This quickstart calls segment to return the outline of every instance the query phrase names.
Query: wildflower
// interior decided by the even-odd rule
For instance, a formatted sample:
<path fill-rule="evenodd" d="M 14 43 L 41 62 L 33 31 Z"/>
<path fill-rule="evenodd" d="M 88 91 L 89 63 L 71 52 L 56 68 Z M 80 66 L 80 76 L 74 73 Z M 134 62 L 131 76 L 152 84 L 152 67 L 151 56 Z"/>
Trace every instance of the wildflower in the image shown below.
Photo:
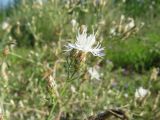
<path fill-rule="evenodd" d="M 141 28 L 146 24 L 144 22 L 141 22 L 140 26 Z"/>
<path fill-rule="evenodd" d="M 19 106 L 22 108 L 24 108 L 24 102 L 20 100 L 19 102 Z"/>
<path fill-rule="evenodd" d="M 114 27 L 110 29 L 110 34 L 114 36 L 116 35 L 116 28 Z"/>
<path fill-rule="evenodd" d="M 71 24 L 74 28 L 75 27 L 77 23 L 78 22 L 74 19 L 71 20 Z"/>
<path fill-rule="evenodd" d="M 91 79 L 101 80 L 100 79 L 100 75 L 95 67 L 91 67 L 88 69 L 89 75 L 90 73 Z"/>
<path fill-rule="evenodd" d="M 6 30 L 9 26 L 9 23 L 6 21 L 5 20 L 2 24 L 2 30 Z"/>
<path fill-rule="evenodd" d="M 136 99 L 142 99 L 146 97 L 146 96 L 149 92 L 149 90 L 142 88 L 144 87 L 139 87 L 141 88 L 136 89 L 135 96 Z"/>
<path fill-rule="evenodd" d="M 121 18 L 121 22 L 124 22 L 122 21 L 126 18 L 125 17 L 122 13 L 120 20 Z"/>
<path fill-rule="evenodd" d="M 76 89 L 72 84 L 71 89 L 71 91 L 74 93 L 76 93 Z"/>
<path fill-rule="evenodd" d="M 66 51 L 70 51 L 74 49 L 79 50 L 77 51 L 81 51 L 85 53 L 91 52 L 89 53 L 91 53 L 95 56 L 99 56 L 100 57 L 104 56 L 103 50 L 105 49 L 100 47 L 102 46 L 98 43 L 95 47 L 93 47 L 96 41 L 95 36 L 96 35 L 92 34 L 88 36 L 87 35 L 87 28 L 85 27 L 83 28 L 81 34 L 79 31 L 78 34 L 77 39 L 75 43 L 74 44 L 70 43 L 68 43 L 67 47 L 66 45 L 67 49 Z"/>

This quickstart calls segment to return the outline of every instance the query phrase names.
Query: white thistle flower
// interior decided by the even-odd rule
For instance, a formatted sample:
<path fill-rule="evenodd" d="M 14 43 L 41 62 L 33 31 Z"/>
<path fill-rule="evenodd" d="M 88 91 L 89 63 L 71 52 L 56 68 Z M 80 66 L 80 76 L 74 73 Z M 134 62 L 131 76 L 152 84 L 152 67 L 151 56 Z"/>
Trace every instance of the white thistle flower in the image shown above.
<path fill-rule="evenodd" d="M 114 36 L 116 35 L 116 28 L 114 27 L 110 29 L 110 34 Z"/>
<path fill-rule="evenodd" d="M 89 75 L 90 73 L 91 79 L 101 80 L 100 79 L 100 75 L 95 67 L 91 67 L 88 69 Z"/>
<path fill-rule="evenodd" d="M 124 95 L 125 98 L 128 98 L 128 94 L 126 92 Z"/>
<path fill-rule="evenodd" d="M 0 119 L 2 114 L 3 113 L 3 109 L 1 103 L 0 106 Z"/>
<path fill-rule="evenodd" d="M 135 25 L 134 20 L 132 19 L 130 19 L 129 25 L 128 23 L 129 28 L 133 28 Z"/>
<path fill-rule="evenodd" d="M 136 89 L 135 96 L 136 99 L 143 99 L 149 92 L 149 90 L 142 88 L 144 87 L 138 87 L 140 88 Z"/>
<path fill-rule="evenodd" d="M 5 20 L 2 24 L 2 30 L 6 30 L 9 26 L 9 23 L 6 21 Z"/>
<path fill-rule="evenodd" d="M 70 51 L 74 49 L 76 49 L 83 52 L 87 53 L 89 52 L 93 54 L 94 56 L 98 56 L 100 57 L 104 56 L 103 50 L 105 49 L 100 47 L 102 46 L 100 44 L 99 42 L 94 48 L 94 46 L 96 42 L 95 36 L 96 35 L 92 34 L 88 36 L 87 35 L 87 28 L 85 27 L 82 32 L 83 33 L 78 32 L 78 36 L 75 38 L 77 38 L 76 42 L 72 44 L 73 43 L 68 43 L 68 45 L 66 45 L 67 49 L 66 51 Z"/>

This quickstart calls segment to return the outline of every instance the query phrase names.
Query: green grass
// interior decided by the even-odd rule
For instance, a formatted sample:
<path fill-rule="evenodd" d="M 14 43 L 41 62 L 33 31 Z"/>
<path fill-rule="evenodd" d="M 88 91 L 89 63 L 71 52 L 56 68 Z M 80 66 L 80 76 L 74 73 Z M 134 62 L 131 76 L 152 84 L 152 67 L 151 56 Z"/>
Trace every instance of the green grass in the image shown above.
<path fill-rule="evenodd" d="M 106 50 L 107 56 L 107 58 L 114 62 L 116 67 L 117 67 L 121 66 L 125 68 L 134 69 L 138 71 L 140 71 L 144 69 L 148 69 L 152 66 L 156 66 L 158 67 L 160 63 L 159 64 L 160 49 L 159 45 L 160 43 L 160 39 L 158 35 L 156 34 L 149 34 L 144 38 L 142 38 L 136 37 L 122 41 L 109 40 L 106 42 L 107 46 L 108 49 Z"/>

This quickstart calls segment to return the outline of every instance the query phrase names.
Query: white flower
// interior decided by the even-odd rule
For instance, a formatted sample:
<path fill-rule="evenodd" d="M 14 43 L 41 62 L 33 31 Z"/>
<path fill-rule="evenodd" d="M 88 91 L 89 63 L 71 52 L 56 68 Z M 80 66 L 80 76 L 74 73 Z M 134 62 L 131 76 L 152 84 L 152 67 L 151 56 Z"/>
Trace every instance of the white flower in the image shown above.
<path fill-rule="evenodd" d="M 121 18 L 121 23 L 125 18 L 125 17 L 122 13 L 120 20 Z"/>
<path fill-rule="evenodd" d="M 91 79 L 101 80 L 100 79 L 100 75 L 95 67 L 91 67 L 88 69 L 89 75 L 90 73 Z"/>
<path fill-rule="evenodd" d="M 124 95 L 125 98 L 128 98 L 128 94 L 126 92 Z"/>
<path fill-rule="evenodd" d="M 116 35 L 116 28 L 114 27 L 110 29 L 110 34 L 114 36 Z"/>
<path fill-rule="evenodd" d="M 5 21 L 5 22 L 2 23 L 2 30 L 6 30 L 9 26 L 9 23 Z"/>
<path fill-rule="evenodd" d="M 131 30 L 134 26 L 135 28 L 135 23 L 133 18 L 128 18 L 129 23 L 127 25 L 126 23 L 125 29 L 126 31 Z"/>
<path fill-rule="evenodd" d="M 136 99 L 143 99 L 149 92 L 149 90 L 142 88 L 144 87 L 138 87 L 140 88 L 136 89 L 135 96 Z"/>
<path fill-rule="evenodd" d="M 74 44 L 70 43 L 68 43 L 67 47 L 66 45 L 67 49 L 66 51 L 71 51 L 72 49 L 76 49 L 80 51 L 82 51 L 86 53 L 90 52 L 91 53 L 95 56 L 99 56 L 100 57 L 104 56 L 103 50 L 105 49 L 100 47 L 102 46 L 98 43 L 95 47 L 93 47 L 96 41 L 95 36 L 96 35 L 92 34 L 88 36 L 87 35 L 87 28 L 85 27 L 82 32 L 83 33 L 78 32 L 78 34 L 76 42 Z"/>
<path fill-rule="evenodd" d="M 74 28 L 75 27 L 77 23 L 78 22 L 74 19 L 71 20 L 71 24 Z"/>
<path fill-rule="evenodd" d="M 44 1 L 42 0 L 36 0 L 37 3 L 42 6 Z"/>

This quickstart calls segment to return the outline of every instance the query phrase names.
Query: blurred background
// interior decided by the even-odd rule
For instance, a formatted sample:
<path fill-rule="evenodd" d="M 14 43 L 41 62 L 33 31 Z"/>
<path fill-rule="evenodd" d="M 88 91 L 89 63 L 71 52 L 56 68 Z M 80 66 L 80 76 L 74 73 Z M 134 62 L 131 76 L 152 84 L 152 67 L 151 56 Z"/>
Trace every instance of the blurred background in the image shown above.
<path fill-rule="evenodd" d="M 1 0 L 0 3 L 0 8 L 3 9 L 7 8 L 13 5 L 15 2 L 14 0 Z"/>
<path fill-rule="evenodd" d="M 76 22 L 75 24 L 79 26 L 85 24 L 89 27 L 90 31 L 93 26 L 95 30 L 99 29 L 101 38 L 103 38 L 107 50 L 107 58 L 114 62 L 116 66 L 129 67 L 139 70 L 144 68 L 147 69 L 153 66 L 157 66 L 159 63 L 159 33 L 158 31 L 160 22 L 158 22 L 160 9 L 158 0 L 134 0 L 136 1 L 128 0 L 115 0 L 107 1 L 99 0 L 89 1 L 79 0 L 81 1 L 63 0 L 49 5 L 50 0 L 36 0 L 32 1 L 16 0 L 1 0 L 0 2 L 1 10 L 0 15 L 1 26 L 4 27 L 6 25 L 2 23 L 8 23 L 8 32 L 1 31 L 1 43 L 5 44 L 10 37 L 16 41 L 16 46 L 22 46 L 33 47 L 35 44 L 38 45 L 46 43 L 53 41 L 56 41 L 59 36 L 58 32 L 60 32 L 60 36 L 64 38 L 68 38 L 74 33 L 66 31 L 72 31 L 71 22 Z M 134 30 L 128 32 L 129 37 L 124 37 L 126 24 L 131 23 Z M 120 27 L 123 26 L 121 31 L 119 27 Z M 125 18 L 122 20 L 123 16 Z M 5 41 L 3 36 L 5 36 Z M 113 33 L 118 32 L 120 33 Z M 118 45 L 118 47 L 115 46 Z"/>
<path fill-rule="evenodd" d="M 160 116 L 160 109 L 156 108 L 152 109 L 152 103 L 154 103 L 158 106 L 160 102 L 155 103 L 156 99 L 158 99 L 160 87 L 159 77 L 160 57 L 160 0 L 0 0 L 0 59 L 1 67 L 0 86 L 0 113 L 3 113 L 4 118 L 15 120 L 19 119 L 24 120 L 50 119 L 57 115 L 58 108 L 53 112 L 52 117 L 48 114 L 50 110 L 51 112 L 52 100 L 46 88 L 47 84 L 43 76 L 49 68 L 50 68 L 59 60 L 65 60 L 64 53 L 64 45 L 70 42 L 74 42 L 79 28 L 82 24 L 88 26 L 88 33 L 96 32 L 96 40 L 100 42 L 105 49 L 105 55 L 103 59 L 92 58 L 88 61 L 88 65 L 92 66 L 97 65 L 101 68 L 103 82 L 99 82 L 104 84 L 97 96 L 99 96 L 99 105 L 95 107 L 90 104 L 94 101 L 98 101 L 93 93 L 96 93 L 96 89 L 91 88 L 83 87 L 87 90 L 84 93 L 89 96 L 90 101 L 86 102 L 83 101 L 79 107 L 83 109 L 77 110 L 74 105 L 72 110 L 68 110 L 69 113 L 73 113 L 71 118 L 77 114 L 77 119 L 82 118 L 76 113 L 82 113 L 83 118 L 108 106 L 122 106 L 126 104 L 130 101 L 130 107 L 126 109 L 131 113 L 131 118 L 138 120 L 149 119 L 157 120 Z M 151 91 L 151 96 L 145 106 L 139 108 L 134 106 L 135 104 L 133 100 L 135 91 L 138 86 L 143 86 Z M 58 81 L 61 85 L 65 75 L 64 67 L 57 64 L 59 72 L 56 73 Z M 111 94 L 106 91 L 112 90 L 114 91 L 110 98 L 106 97 Z M 150 79 L 156 79 L 153 84 Z M 120 97 L 117 96 L 118 90 L 121 95 Z M 66 110 L 71 107 L 66 105 Z M 105 91 L 106 95 L 100 95 Z M 129 96 L 125 99 L 124 94 Z M 64 98 L 67 99 L 66 95 Z"/>

